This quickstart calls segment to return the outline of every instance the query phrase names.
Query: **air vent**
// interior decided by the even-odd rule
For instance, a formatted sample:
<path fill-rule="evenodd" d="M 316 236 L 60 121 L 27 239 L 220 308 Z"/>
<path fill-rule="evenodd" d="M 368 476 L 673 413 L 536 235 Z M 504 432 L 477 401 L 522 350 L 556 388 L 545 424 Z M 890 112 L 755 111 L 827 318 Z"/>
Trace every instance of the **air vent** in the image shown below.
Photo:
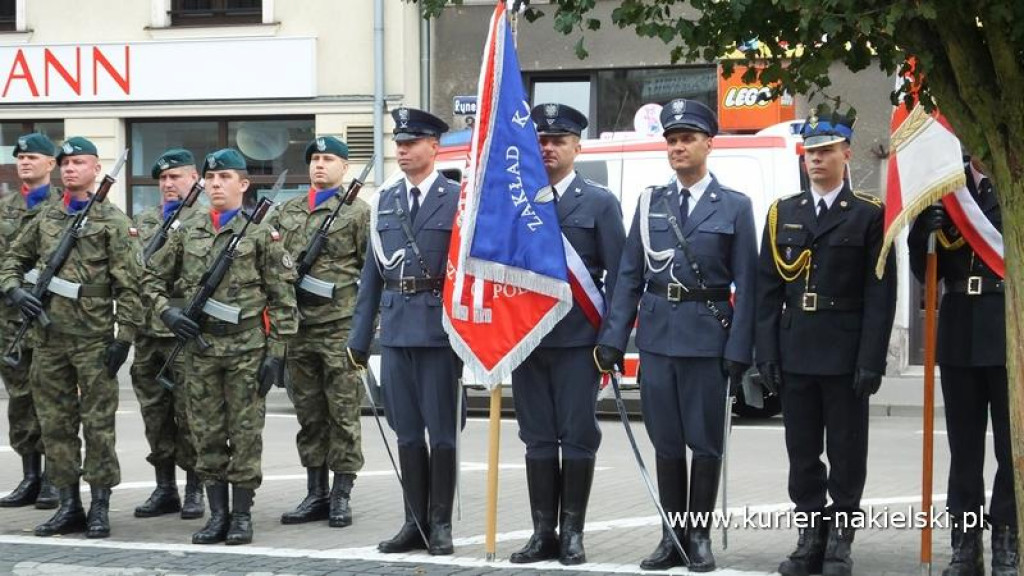
<path fill-rule="evenodd" d="M 359 162 L 364 162 L 370 159 L 373 153 L 374 147 L 374 132 L 372 126 L 348 126 L 346 132 L 346 136 L 345 140 L 349 147 L 349 157 L 350 161 Z"/>

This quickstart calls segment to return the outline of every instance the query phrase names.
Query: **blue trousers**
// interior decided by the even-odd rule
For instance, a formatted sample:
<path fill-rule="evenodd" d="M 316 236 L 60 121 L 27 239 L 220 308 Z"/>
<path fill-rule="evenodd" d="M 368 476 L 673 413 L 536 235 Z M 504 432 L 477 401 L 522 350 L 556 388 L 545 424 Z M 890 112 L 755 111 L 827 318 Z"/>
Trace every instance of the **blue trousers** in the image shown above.
<path fill-rule="evenodd" d="M 456 444 L 457 422 L 460 429 L 465 423 L 466 406 L 463 401 L 461 418 L 456 417 L 458 380 L 461 376 L 462 364 L 450 347 L 427 347 L 403 348 L 382 346 L 381 371 L 382 395 L 388 423 L 396 433 L 399 447 L 418 448 L 427 445 L 425 433 L 429 434 L 429 447 L 455 449 Z"/>
<path fill-rule="evenodd" d="M 713 357 L 673 357 L 640 351 L 642 379 L 640 386 L 642 410 L 646 427 L 658 457 L 665 459 L 681 459 L 686 457 L 686 447 L 692 450 L 694 458 L 721 459 L 723 454 L 725 403 L 728 395 L 727 380 L 722 370 L 722 358 Z"/>

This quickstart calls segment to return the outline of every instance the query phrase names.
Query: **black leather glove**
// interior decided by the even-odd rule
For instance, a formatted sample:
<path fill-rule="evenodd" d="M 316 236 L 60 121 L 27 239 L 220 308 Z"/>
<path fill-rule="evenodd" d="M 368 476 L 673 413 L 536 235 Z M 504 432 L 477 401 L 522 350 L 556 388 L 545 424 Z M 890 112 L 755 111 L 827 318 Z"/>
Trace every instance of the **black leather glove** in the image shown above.
<path fill-rule="evenodd" d="M 347 348 L 347 351 L 350 363 L 358 370 L 366 370 L 368 365 L 368 356 L 367 352 L 362 351 L 351 348 Z"/>
<path fill-rule="evenodd" d="M 853 387 L 856 396 L 862 399 L 867 398 L 877 392 L 881 386 L 882 374 L 874 372 L 870 370 L 858 367 L 855 373 Z"/>
<path fill-rule="evenodd" d="M 28 291 L 19 287 L 10 290 L 7 294 L 8 298 L 14 306 L 19 308 L 24 316 L 29 319 L 36 319 L 43 311 L 43 307 L 42 302 Z"/>
<path fill-rule="evenodd" d="M 783 385 L 783 380 L 780 366 L 774 362 L 758 363 L 758 368 L 761 378 L 762 385 L 771 393 L 775 395 L 780 395 Z"/>
<path fill-rule="evenodd" d="M 598 344 L 595 348 L 593 352 L 595 363 L 599 371 L 604 374 L 612 373 L 616 368 L 616 366 L 621 366 L 624 356 L 623 352 L 613 347 Z"/>
<path fill-rule="evenodd" d="M 185 340 L 191 340 L 199 335 L 199 327 L 197 323 L 183 313 L 182 309 L 175 307 L 169 307 L 162 312 L 160 316 L 163 323 L 179 338 Z"/>
<path fill-rule="evenodd" d="M 266 356 L 260 366 L 257 377 L 259 384 L 259 395 L 261 398 L 266 396 L 272 386 L 276 385 L 280 387 L 284 385 L 284 378 L 285 362 L 284 358 L 273 356 Z"/>
<path fill-rule="evenodd" d="M 921 220 L 924 227 L 928 232 L 938 231 L 951 225 L 951 221 L 943 206 L 937 205 L 931 205 L 924 209 L 917 218 Z"/>
<path fill-rule="evenodd" d="M 108 345 L 106 350 L 105 361 L 108 376 L 112 377 L 116 376 L 118 371 L 127 359 L 131 346 L 131 342 L 116 339 Z"/>
<path fill-rule="evenodd" d="M 722 367 L 724 374 L 728 377 L 729 392 L 730 396 L 735 397 L 741 386 L 745 374 L 750 365 L 726 359 L 723 359 Z"/>

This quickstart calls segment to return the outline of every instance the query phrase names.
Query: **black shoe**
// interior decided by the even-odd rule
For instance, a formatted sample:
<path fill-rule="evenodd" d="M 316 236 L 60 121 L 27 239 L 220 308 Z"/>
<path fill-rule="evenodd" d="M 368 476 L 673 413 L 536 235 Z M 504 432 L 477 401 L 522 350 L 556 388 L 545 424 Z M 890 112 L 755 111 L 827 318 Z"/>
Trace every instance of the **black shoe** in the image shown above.
<path fill-rule="evenodd" d="M 36 536 L 46 537 L 87 531 L 86 516 L 80 497 L 80 484 L 76 482 L 68 487 L 59 490 L 59 507 L 56 513 L 46 522 L 35 527 L 34 532 Z"/>
<path fill-rule="evenodd" d="M 324 466 L 307 468 L 307 494 L 294 510 L 281 514 L 281 524 L 298 524 L 325 520 L 329 518 L 330 503 L 328 495 L 328 469 Z"/>
<path fill-rule="evenodd" d="M 556 532 L 558 517 L 560 486 L 560 477 L 559 462 L 557 458 L 540 459 L 526 458 L 526 473 L 534 531 L 525 546 L 510 556 L 510 562 L 520 564 L 531 563 L 559 558 L 559 542 Z"/>
<path fill-rule="evenodd" d="M 430 489 L 428 543 L 428 552 L 432 555 L 448 555 L 453 554 L 454 550 L 452 539 L 452 516 L 455 488 L 456 466 L 455 450 L 450 448 L 433 448 L 430 455 Z"/>
<path fill-rule="evenodd" d="M 778 572 L 783 576 L 805 576 L 821 574 L 823 567 L 823 560 L 825 551 L 828 528 L 827 523 L 819 526 L 800 528 L 798 541 L 796 549 L 779 565 Z M 815 516 L 820 518 L 820 514 Z"/>
<path fill-rule="evenodd" d="M 329 526 L 339 528 L 348 526 L 352 524 L 352 514 L 350 506 L 350 497 L 356 476 L 354 473 L 335 473 L 333 485 L 330 492 L 329 499 Z"/>
<path fill-rule="evenodd" d="M 560 498 L 561 503 L 559 541 L 559 562 L 564 565 L 577 565 L 586 562 L 586 558 L 583 539 L 586 510 L 592 484 L 595 461 L 591 459 L 562 459 L 561 489 Z"/>
<path fill-rule="evenodd" d="M 41 453 L 34 452 L 22 456 L 23 478 L 16 488 L 6 496 L 0 499 L 0 507 L 22 507 L 34 504 L 39 494 L 41 486 Z"/>
<path fill-rule="evenodd" d="M 829 529 L 823 561 L 822 576 L 851 576 L 853 564 L 851 556 L 851 549 L 855 533 L 854 529 L 846 527 L 837 527 L 833 525 Z"/>
<path fill-rule="evenodd" d="M 142 505 L 135 507 L 134 516 L 138 518 L 156 517 L 165 514 L 176 513 L 181 510 L 181 502 L 176 484 L 175 465 L 172 461 L 159 463 L 155 467 L 156 487 L 147 500 Z"/>
<path fill-rule="evenodd" d="M 35 508 L 40 509 L 54 509 L 58 507 L 60 499 L 59 490 L 50 481 L 46 471 L 48 467 L 45 455 L 42 457 L 43 463 L 40 490 L 35 502 Z"/>
<path fill-rule="evenodd" d="M 686 533 L 687 539 L 686 550 L 689 560 L 688 571 L 697 573 L 710 572 L 716 569 L 716 561 L 712 551 L 710 532 L 711 517 L 715 507 L 721 468 L 721 460 L 708 458 L 694 458 L 692 462 L 690 489 L 689 511 L 696 514 L 704 513 L 705 522 L 703 526 L 696 525 L 688 526 Z"/>
<path fill-rule="evenodd" d="M 400 553 L 428 548 L 420 529 L 427 531 L 427 513 L 429 489 L 429 459 L 426 447 L 398 448 L 404 492 L 405 522 L 394 537 L 378 544 L 378 551 L 382 553 Z"/>
<path fill-rule="evenodd" d="M 91 539 L 104 538 L 109 537 L 111 532 L 108 514 L 111 492 L 111 488 L 91 486 L 91 493 L 92 498 L 90 508 L 87 517 L 87 528 L 86 537 Z"/>
<path fill-rule="evenodd" d="M 950 533 L 952 552 L 950 563 L 942 572 L 942 576 L 984 576 L 984 566 L 982 532 L 982 528 L 975 528 L 964 530 L 954 525 Z"/>
<path fill-rule="evenodd" d="M 992 576 L 1017 576 L 1019 563 L 1018 542 L 1018 532 L 1015 527 L 994 525 L 992 529 Z"/>
<path fill-rule="evenodd" d="M 194 471 L 186 471 L 186 483 L 180 516 L 183 519 L 193 519 L 202 518 L 205 513 L 205 508 L 202 485 Z"/>
<path fill-rule="evenodd" d="M 687 464 L 685 459 L 657 458 L 657 476 L 659 499 L 666 513 L 670 515 L 675 513 L 685 517 L 687 502 Z M 655 550 L 641 562 L 640 567 L 644 570 L 666 570 L 673 567 L 684 565 L 684 561 L 672 537 L 674 533 L 680 545 L 686 545 L 684 526 L 674 526 L 672 532 L 662 526 L 662 538 Z"/>
<path fill-rule="evenodd" d="M 225 541 L 229 526 L 228 497 L 228 487 L 226 483 L 220 482 L 207 484 L 206 490 L 211 514 L 209 520 L 203 528 L 192 535 L 192 544 L 213 544 Z"/>
<path fill-rule="evenodd" d="M 255 490 L 232 485 L 231 520 L 225 543 L 229 545 L 251 544 L 253 537 L 253 531 L 251 513 L 251 508 Z"/>

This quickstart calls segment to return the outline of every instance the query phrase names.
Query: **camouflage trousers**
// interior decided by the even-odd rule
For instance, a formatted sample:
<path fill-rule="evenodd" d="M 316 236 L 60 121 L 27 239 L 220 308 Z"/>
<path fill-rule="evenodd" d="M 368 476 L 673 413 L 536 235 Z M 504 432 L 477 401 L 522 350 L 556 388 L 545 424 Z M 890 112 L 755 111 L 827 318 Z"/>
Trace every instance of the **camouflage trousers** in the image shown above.
<path fill-rule="evenodd" d="M 301 463 L 305 467 L 318 467 L 326 464 L 332 472 L 356 473 L 363 467 L 364 461 L 361 446 L 360 407 L 365 393 L 359 373 L 353 369 L 347 357 L 348 320 L 324 324 L 301 327 L 299 333 L 289 339 L 287 367 L 291 382 L 292 397 L 300 427 L 296 440 Z"/>
<path fill-rule="evenodd" d="M 0 374 L 9 398 L 8 405 L 9 439 L 10 445 L 15 452 L 21 455 L 37 452 L 43 452 L 40 424 L 32 396 L 29 377 L 29 369 L 32 362 L 32 348 L 23 339 L 19 366 L 13 368 L 0 360 Z M 1 327 L 3 351 L 10 346 L 18 329 L 18 324 L 8 323 Z"/>
<path fill-rule="evenodd" d="M 263 356 L 263 349 L 256 349 L 239 355 L 225 356 L 207 356 L 191 350 L 186 355 L 184 380 L 187 392 L 187 415 L 197 456 L 195 470 L 203 482 L 225 482 L 251 489 L 257 489 L 261 482 L 262 433 L 265 420 L 265 399 L 259 397 L 257 375 Z"/>
<path fill-rule="evenodd" d="M 115 377 L 108 376 L 105 364 L 106 349 L 112 338 L 73 336 L 50 331 L 35 349 L 30 371 L 33 397 L 41 425 L 43 443 L 46 448 L 48 475 L 55 486 L 62 488 L 77 482 L 80 476 L 91 485 L 97 487 L 113 487 L 120 483 L 120 470 L 115 445 L 115 416 L 118 405 L 118 385 Z M 82 466 L 82 441 L 79 436 L 80 427 L 85 441 L 85 458 Z"/>
<path fill-rule="evenodd" d="M 139 334 L 135 341 L 135 355 L 131 370 L 132 384 L 139 403 L 146 436 L 151 451 L 146 460 L 155 466 L 171 461 L 183 469 L 189 471 L 194 469 L 196 457 L 188 424 L 185 387 L 179 385 L 173 390 L 167 390 L 157 382 L 156 378 L 177 342 L 174 338 L 156 337 Z M 170 375 L 179 379 L 184 362 L 180 354 Z"/>

